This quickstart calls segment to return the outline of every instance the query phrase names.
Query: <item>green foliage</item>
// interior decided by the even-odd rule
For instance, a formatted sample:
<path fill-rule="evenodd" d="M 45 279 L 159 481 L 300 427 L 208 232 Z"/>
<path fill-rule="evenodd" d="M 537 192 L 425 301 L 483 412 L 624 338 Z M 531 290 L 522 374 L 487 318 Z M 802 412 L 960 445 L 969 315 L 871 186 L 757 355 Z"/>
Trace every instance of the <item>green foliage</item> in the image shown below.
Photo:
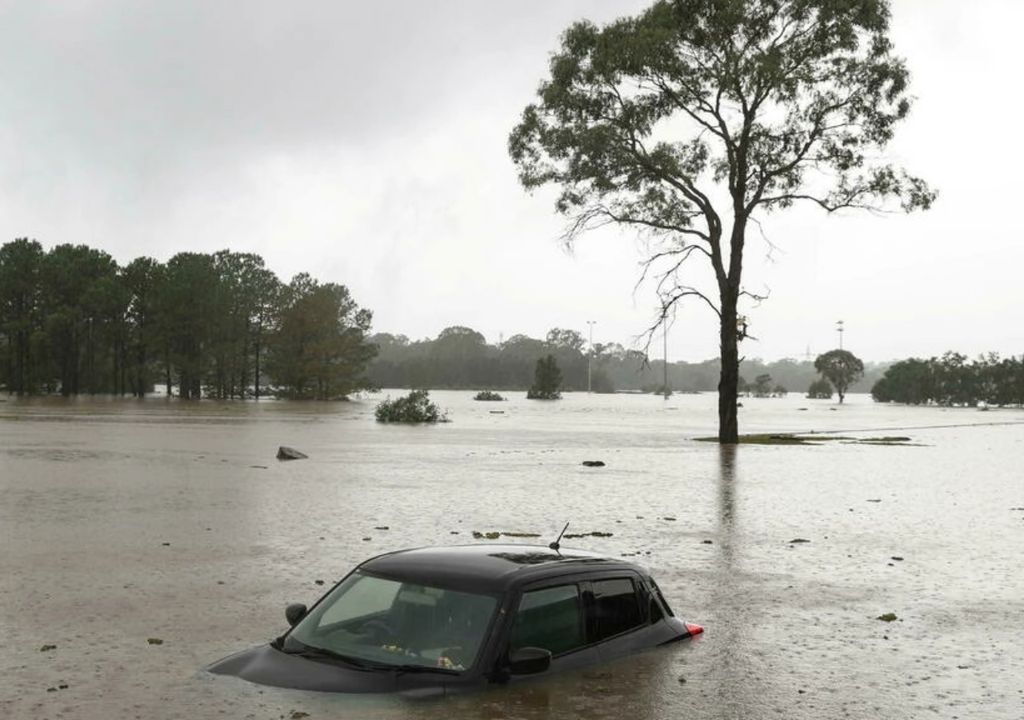
<path fill-rule="evenodd" d="M 429 400 L 429 394 L 427 390 L 420 389 L 411 391 L 408 395 L 393 400 L 389 397 L 379 403 L 375 410 L 375 417 L 378 422 L 389 423 L 436 423 L 447 419 L 440 412 L 438 406 Z"/>
<path fill-rule="evenodd" d="M 910 404 L 933 404 L 947 406 L 974 406 L 980 402 L 995 406 L 1024 405 L 1024 357 L 1001 359 L 998 354 L 991 353 L 969 363 L 963 354 L 948 351 L 942 357 L 925 360 L 914 358 L 898 362 L 889 367 L 885 374 L 872 388 L 872 397 L 879 402 L 896 402 Z"/>
<path fill-rule="evenodd" d="M 276 332 L 272 335 L 267 367 L 277 386 L 277 395 L 290 398 L 326 400 L 344 398 L 354 391 L 370 387 L 362 372 L 376 352 L 376 347 L 365 340 L 371 321 L 370 312 L 357 306 L 344 286 L 331 283 L 321 284 L 306 273 L 296 276 L 284 291 Z"/>
<path fill-rule="evenodd" d="M 752 394 L 756 397 L 764 398 L 771 396 L 772 379 L 770 374 L 765 373 L 755 377 L 755 382 L 752 389 Z"/>
<path fill-rule="evenodd" d="M 46 253 L 37 242 L 21 239 L 0 246 L 0 386 L 13 393 L 61 392 L 66 395 L 84 393 L 147 394 L 158 380 L 184 398 L 259 396 L 263 382 L 279 385 L 278 391 L 290 397 L 337 398 L 368 384 L 361 374 L 375 349 L 365 341 L 371 314 L 357 308 L 342 285 L 320 285 L 306 276 L 307 284 L 288 288 L 288 294 L 258 255 L 223 251 L 214 254 L 178 253 L 165 264 L 143 256 L 120 268 L 107 253 L 82 245 L 58 245 Z M 266 364 L 269 347 L 277 340 L 272 368 Z"/>
<path fill-rule="evenodd" d="M 815 368 L 835 389 L 839 397 L 839 403 L 843 402 L 848 387 L 862 377 L 864 373 L 864 366 L 861 360 L 848 351 L 835 349 L 818 356 L 815 361 Z"/>
<path fill-rule="evenodd" d="M 812 382 L 809 387 L 807 394 L 807 398 L 812 399 L 830 399 L 833 393 L 832 386 L 830 382 L 822 377 Z"/>
<path fill-rule="evenodd" d="M 473 399 L 477 401 L 505 401 L 504 397 L 498 393 L 487 390 L 477 392 Z"/>
<path fill-rule="evenodd" d="M 555 357 L 550 354 L 545 357 L 537 360 L 535 371 L 535 380 L 527 394 L 527 399 L 559 399 L 561 395 L 562 376 Z"/>
<path fill-rule="evenodd" d="M 720 439 L 736 442 L 735 397 L 738 389 L 739 343 L 746 335 L 737 324 L 746 229 L 760 215 L 806 202 L 830 212 L 844 208 L 928 208 L 936 196 L 923 181 L 879 159 L 910 107 L 907 70 L 888 39 L 889 9 L 887 0 L 660 0 L 638 16 L 623 18 L 601 28 L 585 20 L 569 27 L 550 63 L 550 74 L 508 138 L 509 151 L 525 189 L 554 184 L 559 191 L 555 209 L 569 218 L 565 239 L 569 244 L 587 230 L 610 223 L 633 227 L 653 236 L 645 274 L 659 264 L 660 318 L 678 301 L 692 297 L 713 307 L 721 320 Z M 717 302 L 694 285 L 675 283 L 676 270 L 692 256 L 708 261 L 718 293 Z"/>

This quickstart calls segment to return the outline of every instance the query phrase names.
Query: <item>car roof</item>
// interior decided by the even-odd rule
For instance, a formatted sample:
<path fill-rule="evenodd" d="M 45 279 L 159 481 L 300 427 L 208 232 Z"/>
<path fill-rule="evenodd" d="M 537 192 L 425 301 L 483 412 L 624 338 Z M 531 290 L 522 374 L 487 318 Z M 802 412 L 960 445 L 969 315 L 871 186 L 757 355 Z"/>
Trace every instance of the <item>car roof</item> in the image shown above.
<path fill-rule="evenodd" d="M 391 579 L 462 590 L 490 593 L 503 592 L 518 584 L 585 571 L 610 570 L 631 570 L 646 575 L 646 571 L 632 563 L 586 551 L 566 548 L 556 551 L 542 545 L 510 544 L 476 544 L 468 545 L 418 548 L 398 551 L 371 558 L 360 565 L 360 570 Z"/>

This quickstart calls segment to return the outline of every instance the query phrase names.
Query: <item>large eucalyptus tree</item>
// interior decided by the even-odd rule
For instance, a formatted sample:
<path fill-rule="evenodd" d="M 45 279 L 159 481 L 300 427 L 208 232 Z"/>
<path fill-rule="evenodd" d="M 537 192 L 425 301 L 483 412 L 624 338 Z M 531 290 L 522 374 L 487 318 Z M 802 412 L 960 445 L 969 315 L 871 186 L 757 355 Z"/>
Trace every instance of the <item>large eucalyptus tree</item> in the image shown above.
<path fill-rule="evenodd" d="M 936 196 L 923 181 L 878 158 L 910 108 L 907 68 L 888 40 L 890 14 L 888 0 L 660 0 L 641 14 L 600 27 L 583 20 L 564 32 L 560 50 L 551 58 L 550 73 L 509 138 L 509 150 L 527 190 L 551 183 L 561 189 L 555 209 L 570 218 L 565 239 L 570 243 L 587 230 L 610 223 L 632 226 L 652 234 L 653 242 L 644 269 L 657 274 L 662 323 L 679 300 L 691 297 L 704 301 L 720 318 L 719 442 L 732 444 L 739 439 L 736 406 L 740 343 L 747 329 L 738 309 L 743 296 L 742 269 L 747 230 L 759 215 L 808 201 L 831 213 L 842 208 L 928 208 Z M 709 263 L 717 293 L 682 275 L 692 257 Z"/>

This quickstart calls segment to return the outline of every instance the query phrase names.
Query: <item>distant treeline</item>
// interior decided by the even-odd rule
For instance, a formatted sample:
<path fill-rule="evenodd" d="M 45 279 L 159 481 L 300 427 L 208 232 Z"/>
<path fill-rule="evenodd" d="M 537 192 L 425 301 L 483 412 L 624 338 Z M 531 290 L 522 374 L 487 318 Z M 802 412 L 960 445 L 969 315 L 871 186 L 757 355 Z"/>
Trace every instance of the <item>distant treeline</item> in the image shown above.
<path fill-rule="evenodd" d="M 549 331 L 543 340 L 516 334 L 498 344 L 488 344 L 482 334 L 470 328 L 455 326 L 444 329 L 436 338 L 413 341 L 403 335 L 380 333 L 369 338 L 380 350 L 366 373 L 376 386 L 399 388 L 446 388 L 526 390 L 533 382 L 537 359 L 553 354 L 562 373 L 564 390 L 579 391 L 587 389 L 588 350 L 584 337 L 577 331 L 557 328 Z M 645 361 L 644 352 L 626 349 L 618 343 L 595 343 L 590 359 L 592 389 L 597 392 L 632 391 L 654 392 L 662 387 L 664 374 L 663 360 Z M 741 372 L 752 380 L 769 374 L 772 387 L 781 386 L 792 392 L 804 393 L 818 376 L 812 360 L 801 361 L 786 359 L 768 363 L 756 359 L 742 361 Z M 668 384 L 675 392 L 716 391 L 719 378 L 719 361 L 715 359 L 699 363 L 669 362 Z M 874 365 L 867 368 L 864 379 L 851 388 L 851 392 L 866 392 L 881 375 L 884 366 Z M 741 379 L 741 392 L 748 384 Z"/>
<path fill-rule="evenodd" d="M 338 398 L 367 386 L 363 371 L 376 350 L 366 340 L 371 313 L 358 307 L 342 284 L 322 283 L 303 273 L 284 285 L 258 255 L 223 251 L 212 254 L 179 253 L 165 263 L 143 256 L 122 267 L 105 252 L 82 245 L 58 245 L 46 253 L 38 242 L 19 238 L 0 247 L 0 388 L 15 394 L 58 393 L 65 395 L 100 393 L 143 396 L 160 383 L 183 398 L 240 398 L 272 393 L 286 397 L 323 399 Z"/>
<path fill-rule="evenodd" d="M 948 352 L 939 358 L 921 359 L 913 358 L 895 363 L 888 368 L 884 375 L 872 388 L 872 396 L 876 401 L 953 406 L 974 406 L 981 402 L 995 406 L 1024 405 L 1024 358 L 1002 358 L 997 354 L 991 353 L 971 362 L 963 354 Z"/>

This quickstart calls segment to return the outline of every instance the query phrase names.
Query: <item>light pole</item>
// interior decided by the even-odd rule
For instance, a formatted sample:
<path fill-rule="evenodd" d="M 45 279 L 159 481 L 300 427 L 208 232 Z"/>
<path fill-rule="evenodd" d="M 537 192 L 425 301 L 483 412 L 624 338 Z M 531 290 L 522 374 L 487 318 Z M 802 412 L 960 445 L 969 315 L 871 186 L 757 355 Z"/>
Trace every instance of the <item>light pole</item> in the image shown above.
<path fill-rule="evenodd" d="M 839 337 L 839 349 L 842 350 L 843 348 L 843 343 L 844 321 L 839 319 L 836 324 L 837 330 Z"/>
<path fill-rule="evenodd" d="M 588 361 L 588 395 L 592 390 L 592 369 L 593 347 L 593 327 L 597 321 L 589 320 L 586 322 L 589 328 L 589 338 Z"/>

